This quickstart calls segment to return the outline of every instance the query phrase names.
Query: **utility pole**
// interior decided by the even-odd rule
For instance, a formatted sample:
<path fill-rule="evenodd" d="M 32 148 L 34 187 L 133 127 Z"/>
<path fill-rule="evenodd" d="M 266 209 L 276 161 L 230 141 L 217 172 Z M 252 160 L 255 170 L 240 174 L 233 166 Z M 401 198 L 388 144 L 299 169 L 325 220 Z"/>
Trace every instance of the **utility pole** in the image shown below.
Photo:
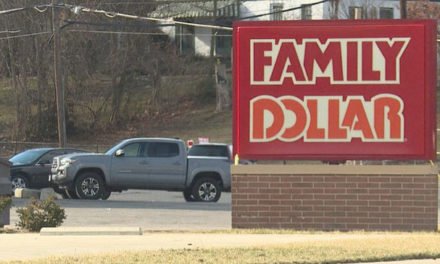
<path fill-rule="evenodd" d="M 240 1 L 242 0 L 236 0 L 236 7 L 237 5 L 236 12 L 236 16 L 239 21 L 241 15 L 240 8 L 240 3 L 241 5 Z"/>
<path fill-rule="evenodd" d="M 333 10 L 332 19 L 338 19 L 339 13 L 339 0 L 332 0 Z"/>
<path fill-rule="evenodd" d="M 216 41 L 217 29 L 215 29 L 210 32 L 212 32 L 211 39 L 211 43 L 210 56 L 211 60 L 214 56 L 215 54 L 216 45 Z M 217 0 L 214 0 L 213 3 L 213 25 L 216 25 L 217 15 Z"/>
<path fill-rule="evenodd" d="M 400 0 L 400 9 L 401 19 L 406 19 L 407 17 L 407 0 Z"/>
<path fill-rule="evenodd" d="M 57 118 L 58 135 L 59 147 L 65 147 L 66 143 L 66 129 L 65 122 L 64 99 L 64 94 L 62 82 L 61 57 L 61 50 L 60 27 L 60 11 L 54 6 L 58 4 L 58 0 L 52 0 L 52 21 L 54 52 L 54 75 L 56 94 Z"/>

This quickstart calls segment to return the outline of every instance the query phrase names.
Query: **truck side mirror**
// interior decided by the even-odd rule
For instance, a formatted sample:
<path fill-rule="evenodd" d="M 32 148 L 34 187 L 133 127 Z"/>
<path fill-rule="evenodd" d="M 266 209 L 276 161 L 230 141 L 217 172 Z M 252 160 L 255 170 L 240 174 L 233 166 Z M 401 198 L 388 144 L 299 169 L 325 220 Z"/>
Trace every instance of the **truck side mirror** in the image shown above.
<path fill-rule="evenodd" d="M 122 149 L 118 149 L 115 154 L 116 157 L 123 157 L 125 154 L 124 150 Z"/>

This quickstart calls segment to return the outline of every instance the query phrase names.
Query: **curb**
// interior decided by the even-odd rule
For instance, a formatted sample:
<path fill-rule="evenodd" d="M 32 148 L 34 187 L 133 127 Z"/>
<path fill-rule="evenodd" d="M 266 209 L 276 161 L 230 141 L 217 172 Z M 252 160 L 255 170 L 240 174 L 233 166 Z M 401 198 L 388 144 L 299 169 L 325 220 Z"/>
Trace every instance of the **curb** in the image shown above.
<path fill-rule="evenodd" d="M 40 236 L 55 236 L 72 235 L 76 235 L 80 236 L 83 235 L 87 236 L 102 235 L 143 235 L 143 230 L 139 227 L 59 227 L 55 228 L 42 228 L 40 232 Z"/>

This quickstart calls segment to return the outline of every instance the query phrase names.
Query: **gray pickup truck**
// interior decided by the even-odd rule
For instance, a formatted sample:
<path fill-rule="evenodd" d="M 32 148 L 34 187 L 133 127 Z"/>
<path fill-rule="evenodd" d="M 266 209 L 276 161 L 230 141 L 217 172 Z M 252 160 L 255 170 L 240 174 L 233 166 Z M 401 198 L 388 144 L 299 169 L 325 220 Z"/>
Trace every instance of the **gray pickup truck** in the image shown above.
<path fill-rule="evenodd" d="M 57 157 L 53 159 L 50 181 L 65 189 L 67 194 L 72 198 L 91 199 L 107 199 L 112 192 L 134 189 L 162 190 L 173 191 L 182 191 L 187 201 L 195 201 L 216 202 L 220 198 L 222 190 L 229 191 L 231 186 L 230 167 L 230 158 L 226 157 L 193 155 L 195 156 L 188 156 L 185 142 L 179 139 L 161 138 L 132 138 L 120 142 L 103 154 L 94 153 L 72 154 Z"/>

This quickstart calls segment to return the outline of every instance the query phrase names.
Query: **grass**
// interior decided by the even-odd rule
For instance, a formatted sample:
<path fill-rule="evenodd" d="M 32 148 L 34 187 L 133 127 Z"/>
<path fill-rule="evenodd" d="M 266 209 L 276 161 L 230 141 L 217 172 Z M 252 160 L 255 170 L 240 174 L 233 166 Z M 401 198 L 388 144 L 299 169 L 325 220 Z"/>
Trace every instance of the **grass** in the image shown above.
<path fill-rule="evenodd" d="M 330 241 L 321 240 L 317 241 L 298 242 L 294 244 L 289 244 L 273 246 L 242 248 L 196 249 L 146 251 L 115 253 L 103 255 L 89 255 L 70 257 L 56 257 L 27 261 L 26 263 L 40 264 L 61 263 L 82 263 L 87 264 L 116 263 L 221 263 L 344 263 L 399 260 L 414 259 L 432 259 L 440 257 L 440 234 L 434 233 L 361 233 L 351 232 L 339 239 Z M 331 237 L 333 233 L 324 233 Z M 18 261 L 8 263 L 23 263 Z"/>
<path fill-rule="evenodd" d="M 178 137 L 186 140 L 188 139 L 192 139 L 196 141 L 200 137 L 208 137 L 211 142 L 217 142 L 232 143 L 232 111 L 226 111 L 219 113 L 215 113 L 215 106 L 205 105 L 187 112 L 185 113 L 181 113 L 177 116 L 170 118 L 170 122 L 169 122 L 160 126 L 152 126 L 147 133 L 151 135 L 161 136 Z"/>
<path fill-rule="evenodd" d="M 65 98 L 69 108 L 69 117 L 75 129 L 68 131 L 68 143 L 72 145 L 86 143 L 111 145 L 124 138 L 139 136 L 179 137 L 185 140 L 190 139 L 196 140 L 200 137 L 208 137 L 213 141 L 230 143 L 232 139 L 232 111 L 230 110 L 220 113 L 215 112 L 215 94 L 211 90 L 208 97 L 206 90 L 213 83 L 196 82 L 189 76 L 186 81 L 179 82 L 172 80 L 179 89 L 168 98 L 164 97 L 169 91 L 160 97 L 159 108 L 151 108 L 151 87 L 145 86 L 145 82 L 135 83 L 122 98 L 120 123 L 110 125 L 111 107 L 111 101 L 108 97 L 111 92 L 111 79 L 107 76 L 92 76 L 85 84 L 87 88 L 79 89 L 74 98 Z M 9 139 L 13 138 L 11 130 L 16 121 L 15 94 L 10 80 L 6 78 L 0 78 L 0 123 L 0 136 Z M 36 82 L 35 78 L 30 78 L 28 90 L 32 94 L 37 94 Z M 32 114 L 37 114 L 35 96 L 32 96 Z M 45 137 L 42 141 L 52 140 L 55 144 L 57 139 Z M 169 90 L 169 87 L 162 87 L 161 89 Z"/>

